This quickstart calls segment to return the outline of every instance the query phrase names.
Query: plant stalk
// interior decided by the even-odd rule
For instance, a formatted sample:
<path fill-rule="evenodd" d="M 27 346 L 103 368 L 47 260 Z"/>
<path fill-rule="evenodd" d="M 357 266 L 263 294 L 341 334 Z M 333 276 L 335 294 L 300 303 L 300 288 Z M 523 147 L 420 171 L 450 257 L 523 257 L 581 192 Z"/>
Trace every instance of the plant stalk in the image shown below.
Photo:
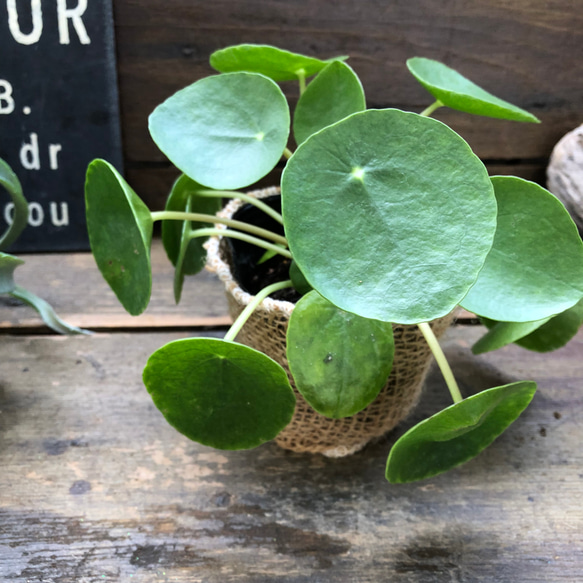
<path fill-rule="evenodd" d="M 162 220 L 178 220 L 187 221 L 187 220 L 206 223 L 217 224 L 215 223 L 224 224 L 232 228 L 253 234 L 260 237 L 274 241 L 286 247 L 287 247 L 287 242 L 286 238 L 282 236 L 262 228 L 254 226 L 244 222 L 200 213 L 191 213 L 176 211 L 159 211 L 150 213 L 153 221 Z"/>
<path fill-rule="evenodd" d="M 282 215 L 273 209 L 263 201 L 247 194 L 234 191 L 208 190 L 196 191 L 196 195 L 206 197 L 239 199 L 255 206 L 270 216 L 279 223 L 283 225 L 283 220 Z"/>
<path fill-rule="evenodd" d="M 259 305 L 267 296 L 276 291 L 293 286 L 291 280 L 287 280 L 282 282 L 278 282 L 266 287 L 259 292 L 255 296 L 237 318 L 226 334 L 224 338 L 225 341 L 233 341 L 251 315 Z"/>
<path fill-rule="evenodd" d="M 300 69 L 296 72 L 297 74 L 299 83 L 299 87 L 300 97 L 305 92 L 306 86 L 306 78 L 304 69 Z"/>
<path fill-rule="evenodd" d="M 198 237 L 215 236 L 220 236 L 238 239 L 249 243 L 275 252 L 287 258 L 292 259 L 291 253 L 286 249 L 278 245 L 273 244 L 248 234 L 228 229 L 204 228 L 191 231 L 188 238 L 193 239 Z"/>
<path fill-rule="evenodd" d="M 288 160 L 292 157 L 293 153 L 290 149 L 286 147 L 283 152 L 283 156 Z"/>
<path fill-rule="evenodd" d="M 418 326 L 429 346 L 446 382 L 454 403 L 460 403 L 463 399 L 461 393 L 448 362 L 429 324 L 427 323 L 419 323 Z"/>
<path fill-rule="evenodd" d="M 433 112 L 444 105 L 441 101 L 437 100 L 436 101 L 419 114 L 420 115 L 426 117 L 430 117 Z"/>

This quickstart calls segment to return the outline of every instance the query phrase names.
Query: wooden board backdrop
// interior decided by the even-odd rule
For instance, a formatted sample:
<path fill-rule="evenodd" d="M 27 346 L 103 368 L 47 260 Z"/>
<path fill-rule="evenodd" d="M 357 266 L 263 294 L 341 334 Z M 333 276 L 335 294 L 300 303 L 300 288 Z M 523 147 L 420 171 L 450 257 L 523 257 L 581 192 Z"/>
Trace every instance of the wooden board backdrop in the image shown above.
<path fill-rule="evenodd" d="M 485 119 L 443 110 L 435 115 L 461 132 L 493 173 L 509 173 L 544 182 L 544 169 L 554 143 L 583 120 L 583 80 L 579 72 L 583 43 L 583 12 L 578 0 L 440 0 L 401 0 L 295 1 L 235 0 L 114 0 L 125 157 L 129 180 L 153 208 L 161 207 L 167 189 L 176 174 L 149 138 L 146 118 L 156 105 L 178 89 L 212 72 L 207 59 L 214 50 L 241 42 L 273 44 L 291 50 L 325 58 L 341 54 L 351 55 L 350 64 L 362 78 L 370 108 L 393 106 L 419 111 L 432 101 L 411 76 L 404 65 L 407 57 L 424 56 L 444 61 L 499 96 L 530 110 L 542 120 L 541 126 Z M 294 100 L 298 89 L 291 83 L 284 89 Z"/>

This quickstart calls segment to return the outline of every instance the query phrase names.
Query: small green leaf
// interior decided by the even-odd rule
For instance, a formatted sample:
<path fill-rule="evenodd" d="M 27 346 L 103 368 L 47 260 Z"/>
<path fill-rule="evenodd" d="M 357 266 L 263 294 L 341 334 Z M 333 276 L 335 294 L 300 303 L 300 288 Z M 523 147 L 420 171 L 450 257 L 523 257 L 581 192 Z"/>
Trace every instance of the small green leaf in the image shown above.
<path fill-rule="evenodd" d="M 23 194 L 21 184 L 16 175 L 4 160 L 0 158 L 0 187 L 3 186 L 7 191 L 14 205 L 14 210 L 12 223 L 0 238 L 0 249 L 8 248 L 18 237 L 27 224 L 28 218 L 28 204 Z"/>
<path fill-rule="evenodd" d="M 575 304 L 583 297 L 583 245 L 575 225 L 561 202 L 548 191 L 536 184 L 516 177 L 499 176 L 492 178 L 498 205 L 498 224 L 492 249 L 476 282 L 461 303 L 464 308 L 481 316 L 502 322 L 531 322 L 561 313 Z"/>
<path fill-rule="evenodd" d="M 14 282 L 13 275 L 15 268 L 20 265 L 24 264 L 24 260 L 14 256 L 0 252 L 0 294 L 4 294 L 12 292 L 16 286 Z"/>
<path fill-rule="evenodd" d="M 185 212 L 190 200 L 190 212 L 213 215 L 221 209 L 221 198 L 196 196 L 197 191 L 206 189 L 185 175 L 181 175 L 174 183 L 166 203 L 165 210 Z M 166 220 L 162 222 L 162 239 L 166 253 L 170 261 L 175 266 L 179 256 L 183 232 L 184 221 Z M 197 273 L 204 267 L 206 255 L 203 245 L 208 238 L 201 237 L 192 239 L 186 252 L 182 271 L 186 275 L 193 275 Z M 190 221 L 190 230 L 213 227 L 212 223 Z"/>
<path fill-rule="evenodd" d="M 26 303 L 36 310 L 46 325 L 53 330 L 60 334 L 72 335 L 77 334 L 82 334 L 89 335 L 93 333 L 90 331 L 73 326 L 61 319 L 56 313 L 50 304 L 43 299 L 37 296 L 31 292 L 17 285 L 9 294 Z"/>
<path fill-rule="evenodd" d="M 526 111 L 487 92 L 454 70 L 440 62 L 425 58 L 416 57 L 408 60 L 407 65 L 414 77 L 438 100 L 444 105 L 456 110 L 483 116 L 517 121 L 538 123 L 539 121 L 535 116 Z"/>
<path fill-rule="evenodd" d="M 257 265 L 260 265 L 266 262 L 274 257 L 279 254 L 274 250 L 266 250 L 265 252 L 257 262 Z M 285 247 L 281 246 L 283 250 L 283 248 Z"/>
<path fill-rule="evenodd" d="M 298 267 L 296 262 L 292 260 L 289 271 L 289 277 L 292 282 L 294 289 L 299 293 L 303 295 L 308 293 L 313 289 L 309 282 L 306 279 L 304 275 Z"/>
<path fill-rule="evenodd" d="M 366 318 L 402 323 L 426 322 L 448 314 L 466 294 L 475 281 L 491 247 L 496 227 L 496 201 L 486 169 L 462 138 L 439 121 L 394 109 L 362 111 L 322 130 L 301 145 L 287 163 L 282 176 L 282 207 L 288 242 L 294 259 L 314 289 L 338 307 Z"/>
<path fill-rule="evenodd" d="M 549 319 L 530 333 L 514 340 L 516 344 L 526 349 L 538 352 L 547 352 L 559 349 L 567 344 L 576 334 L 583 323 L 583 299 L 576 304 L 576 305 L 560 314 Z M 481 318 L 482 323 L 491 330 L 501 324 L 509 324 L 515 326 L 520 326 L 523 324 L 509 323 L 499 323 L 485 318 Z"/>
<path fill-rule="evenodd" d="M 202 444 L 221 449 L 245 449 L 255 447 L 274 438 L 290 421 L 295 407 L 295 397 L 284 369 L 267 356 L 251 348 L 238 344 L 211 338 L 192 338 L 171 342 L 151 355 L 143 374 L 143 380 L 156 406 L 172 426 L 187 437 Z"/>
<path fill-rule="evenodd" d="M 387 461 L 386 476 L 389 481 L 395 483 L 411 482 L 431 477 L 448 470 L 468 461 L 477 455 L 498 437 L 522 412 L 529 404 L 536 390 L 536 383 L 523 381 L 490 389 L 468 398 L 443 410 L 418 424 L 405 433 L 393 446 Z"/>
<path fill-rule="evenodd" d="M 238 72 L 242 71 L 260 73 L 276 81 L 287 81 L 296 80 L 301 73 L 307 78 L 322 70 L 332 60 L 343 60 L 348 57 L 338 57 L 329 61 L 325 61 L 280 49 L 269 45 L 242 44 L 215 51 L 210 58 L 210 64 L 216 70 L 222 73 Z"/>
<path fill-rule="evenodd" d="M 286 99 L 278 85 L 263 75 L 252 73 L 231 73 L 204 78 L 177 92 L 154 110 L 149 119 L 150 133 L 157 145 L 180 170 L 197 182 L 213 189 L 235 189 L 244 187 L 255 182 L 272 170 L 281 157 L 287 143 L 290 124 L 289 110 Z"/>
<path fill-rule="evenodd" d="M 336 61 L 326 66 L 308 86 L 300 98 L 295 110 L 293 127 L 295 139 L 298 145 L 304 141 L 314 133 L 326 127 L 343 119 L 349 115 L 366 109 L 365 95 L 359 78 L 349 66 L 342 62 Z"/>
<path fill-rule="evenodd" d="M 298 302 L 290 318 L 287 336 L 287 359 L 298 390 L 316 411 L 330 418 L 340 418 L 352 415 L 363 409 L 374 400 L 386 382 L 392 367 L 394 352 L 393 332 L 391 324 L 363 318 L 339 309 L 312 290 Z"/>
<path fill-rule="evenodd" d="M 500 322 L 490 321 L 492 325 L 486 334 L 471 347 L 474 354 L 480 354 L 499 349 L 507 345 L 515 342 L 536 330 L 549 321 L 549 317 L 538 321 L 521 323 L 511 322 Z"/>
<path fill-rule="evenodd" d="M 87 226 L 91 248 L 99 269 L 125 309 L 132 315 L 137 315 L 145 310 L 149 302 L 152 282 L 150 258 L 150 249 L 152 234 L 152 221 L 150 211 L 112 165 L 103 160 L 97 159 L 90 164 L 87 171 L 85 191 Z"/>

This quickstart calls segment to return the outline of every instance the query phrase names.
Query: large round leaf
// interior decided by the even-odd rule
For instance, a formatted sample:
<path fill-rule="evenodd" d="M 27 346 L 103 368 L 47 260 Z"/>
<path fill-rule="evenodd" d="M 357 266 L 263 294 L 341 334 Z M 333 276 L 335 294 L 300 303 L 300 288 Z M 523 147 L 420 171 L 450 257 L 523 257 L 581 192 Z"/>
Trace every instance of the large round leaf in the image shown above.
<path fill-rule="evenodd" d="M 497 438 L 522 412 L 529 404 L 536 390 L 535 382 L 522 381 L 487 390 L 466 399 L 443 410 L 413 427 L 402 436 L 392 448 L 387 461 L 386 476 L 389 481 L 395 483 L 409 482 L 434 476 L 453 468 L 473 458 Z"/>
<path fill-rule="evenodd" d="M 0 249 L 8 248 L 18 237 L 27 224 L 28 218 L 28 204 L 23 194 L 21 184 L 16 175 L 8 164 L 2 159 L 0 159 L 0 187 L 4 187 L 7 191 L 14 205 L 14 210 L 11 224 L 7 229 L 0 237 Z"/>
<path fill-rule="evenodd" d="M 462 138 L 442 123 L 411 113 L 388 109 L 357 113 L 315 134 L 302 144 L 288 162 L 282 178 L 282 197 L 286 234 L 294 259 L 310 284 L 322 295 L 339 307 L 367 318 L 400 323 L 419 323 L 448 314 L 464 296 L 475 280 L 491 247 L 496 225 L 496 202 L 486 169 Z"/>
<path fill-rule="evenodd" d="M 235 189 L 247 186 L 262 178 L 276 165 L 286 146 L 289 133 L 290 119 L 287 101 L 277 84 L 263 75 L 252 73 L 233 73 L 205 78 L 179 91 L 156 108 L 149 118 L 150 133 L 158 146 L 180 170 L 201 184 L 214 189 Z"/>
<path fill-rule="evenodd" d="M 202 444 L 221 449 L 243 449 L 255 447 L 273 438 L 290 422 L 295 406 L 295 397 L 284 369 L 264 354 L 243 345 L 210 338 L 195 338 L 171 342 L 151 355 L 143 374 L 143 380 L 155 404 L 170 424 L 187 437 Z"/>
<path fill-rule="evenodd" d="M 285 81 L 296 80 L 299 75 L 310 77 L 325 67 L 329 62 L 291 52 L 267 45 L 242 44 L 215 51 L 210 58 L 210 64 L 216 70 L 222 73 L 243 71 L 260 73 L 276 81 Z"/>
<path fill-rule="evenodd" d="M 539 120 L 532 114 L 508 102 L 494 96 L 446 65 L 437 61 L 425 58 L 416 57 L 408 60 L 407 65 L 410 71 L 421 84 L 438 100 L 444 105 L 457 110 L 473 114 L 516 121 L 537 123 Z"/>
<path fill-rule="evenodd" d="M 364 408 L 374 400 L 386 382 L 392 367 L 394 352 L 392 324 L 368 319 L 339 309 L 313 290 L 298 302 L 290 319 L 287 335 L 287 359 L 298 390 L 316 411 L 330 418 L 339 418 L 353 415 Z"/>
<path fill-rule="evenodd" d="M 170 193 L 165 206 L 165 211 L 186 211 L 189 204 L 189 212 L 213 215 L 221 209 L 221 198 L 197 196 L 197 191 L 206 189 L 185 175 L 181 175 L 175 182 Z M 187 232 L 201 228 L 211 228 L 214 224 L 192 221 L 164 220 L 162 224 L 162 239 L 166 253 L 172 264 L 176 265 L 179 256 L 185 223 L 187 223 Z M 203 245 L 207 238 L 192 238 L 188 247 L 182 267 L 184 275 L 192 275 L 197 273 L 204 267 L 206 255 Z"/>
<path fill-rule="evenodd" d="M 150 211 L 137 195 L 111 164 L 98 158 L 89 165 L 86 178 L 85 193 L 87 226 L 91 248 L 97 264 L 102 274 L 126 310 L 132 315 L 137 315 L 144 311 L 149 301 L 152 283 L 150 257 L 150 249 L 152 234 L 152 221 Z"/>
<path fill-rule="evenodd" d="M 343 119 L 349 115 L 366 109 L 365 95 L 360 80 L 351 68 L 343 62 L 335 61 L 322 70 L 308 86 L 301 96 L 295 109 L 293 126 L 295 141 L 300 144 L 314 133 L 326 127 Z"/>
<path fill-rule="evenodd" d="M 12 292 L 16 286 L 13 277 L 14 270 L 20 265 L 24 264 L 24 260 L 12 255 L 0 252 L 0 294 L 6 294 Z"/>
<path fill-rule="evenodd" d="M 548 191 L 536 184 L 519 178 L 499 176 L 492 179 L 498 204 L 498 224 L 493 247 L 475 284 L 461 303 L 464 308 L 481 316 L 504 322 L 529 322 L 542 319 L 562 312 L 576 304 L 583 296 L 583 245 L 575 225 L 561 202 Z"/>

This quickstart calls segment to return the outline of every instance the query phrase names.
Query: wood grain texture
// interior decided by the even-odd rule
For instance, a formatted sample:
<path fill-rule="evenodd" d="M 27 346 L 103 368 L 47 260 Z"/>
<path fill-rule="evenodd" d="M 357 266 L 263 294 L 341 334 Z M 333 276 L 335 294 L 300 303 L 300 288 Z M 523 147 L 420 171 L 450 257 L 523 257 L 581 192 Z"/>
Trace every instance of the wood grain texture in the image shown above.
<path fill-rule="evenodd" d="M 544 122 L 540 125 L 504 122 L 447 111 L 436 114 L 464 136 L 482 159 L 490 160 L 535 160 L 541 168 L 559 138 L 580 123 L 580 110 L 583 99 L 583 82 L 578 74 L 583 36 L 583 13 L 577 0 L 478 0 L 473 2 L 418 0 L 387 2 L 376 0 L 353 0 L 342 2 L 238 0 L 220 0 L 210 3 L 199 0 L 114 0 L 125 155 L 129 168 L 139 171 L 147 163 L 162 163 L 165 159 L 148 136 L 146 119 L 153 108 L 176 90 L 214 72 L 207 62 L 212 51 L 240 42 L 265 43 L 324 58 L 342 54 L 350 55 L 350 64 L 362 78 L 370 108 L 394 106 L 418 112 L 433 100 L 408 72 L 404 62 L 411 56 L 424 56 L 444 61 L 497 95 L 532 111 Z M 297 87 L 292 83 L 283 87 L 294 105 L 297 96 Z"/>
<path fill-rule="evenodd" d="M 15 282 L 46 299 L 62 318 L 74 325 L 95 330 L 111 329 L 178 328 L 184 329 L 213 326 L 226 326 L 230 324 L 223 284 L 212 274 L 204 271 L 194 276 L 186 278 L 181 303 L 176 307 L 173 296 L 173 268 L 166 256 L 160 240 L 154 239 L 152 249 L 153 290 L 149 307 L 142 315 L 134 317 L 125 312 L 101 275 L 91 253 L 55 254 L 31 254 L 22 256 L 26 263 L 15 272 Z M 0 296 L 0 331 L 41 331 L 45 327 L 33 309 L 6 296 Z"/>
<path fill-rule="evenodd" d="M 444 344 L 464 394 L 526 377 L 537 380 L 540 388 L 531 406 L 511 428 L 477 459 L 447 474 L 412 485 L 389 485 L 382 474 L 390 444 L 410 425 L 448 404 L 447 390 L 435 371 L 430 375 L 422 404 L 400 429 L 354 456 L 335 460 L 283 451 L 270 443 L 252 451 L 222 452 L 194 444 L 171 429 L 152 405 L 139 375 L 149 353 L 180 334 L 97 335 L 93 337 L 0 337 L 0 578 L 4 583 L 73 582 L 296 583 L 358 583 L 517 582 L 579 582 L 583 574 L 583 469 L 580 380 L 583 376 L 583 335 L 553 355 L 533 355 L 513 346 L 482 357 L 472 357 L 468 348 L 481 332 L 480 328 L 454 328 Z"/>

